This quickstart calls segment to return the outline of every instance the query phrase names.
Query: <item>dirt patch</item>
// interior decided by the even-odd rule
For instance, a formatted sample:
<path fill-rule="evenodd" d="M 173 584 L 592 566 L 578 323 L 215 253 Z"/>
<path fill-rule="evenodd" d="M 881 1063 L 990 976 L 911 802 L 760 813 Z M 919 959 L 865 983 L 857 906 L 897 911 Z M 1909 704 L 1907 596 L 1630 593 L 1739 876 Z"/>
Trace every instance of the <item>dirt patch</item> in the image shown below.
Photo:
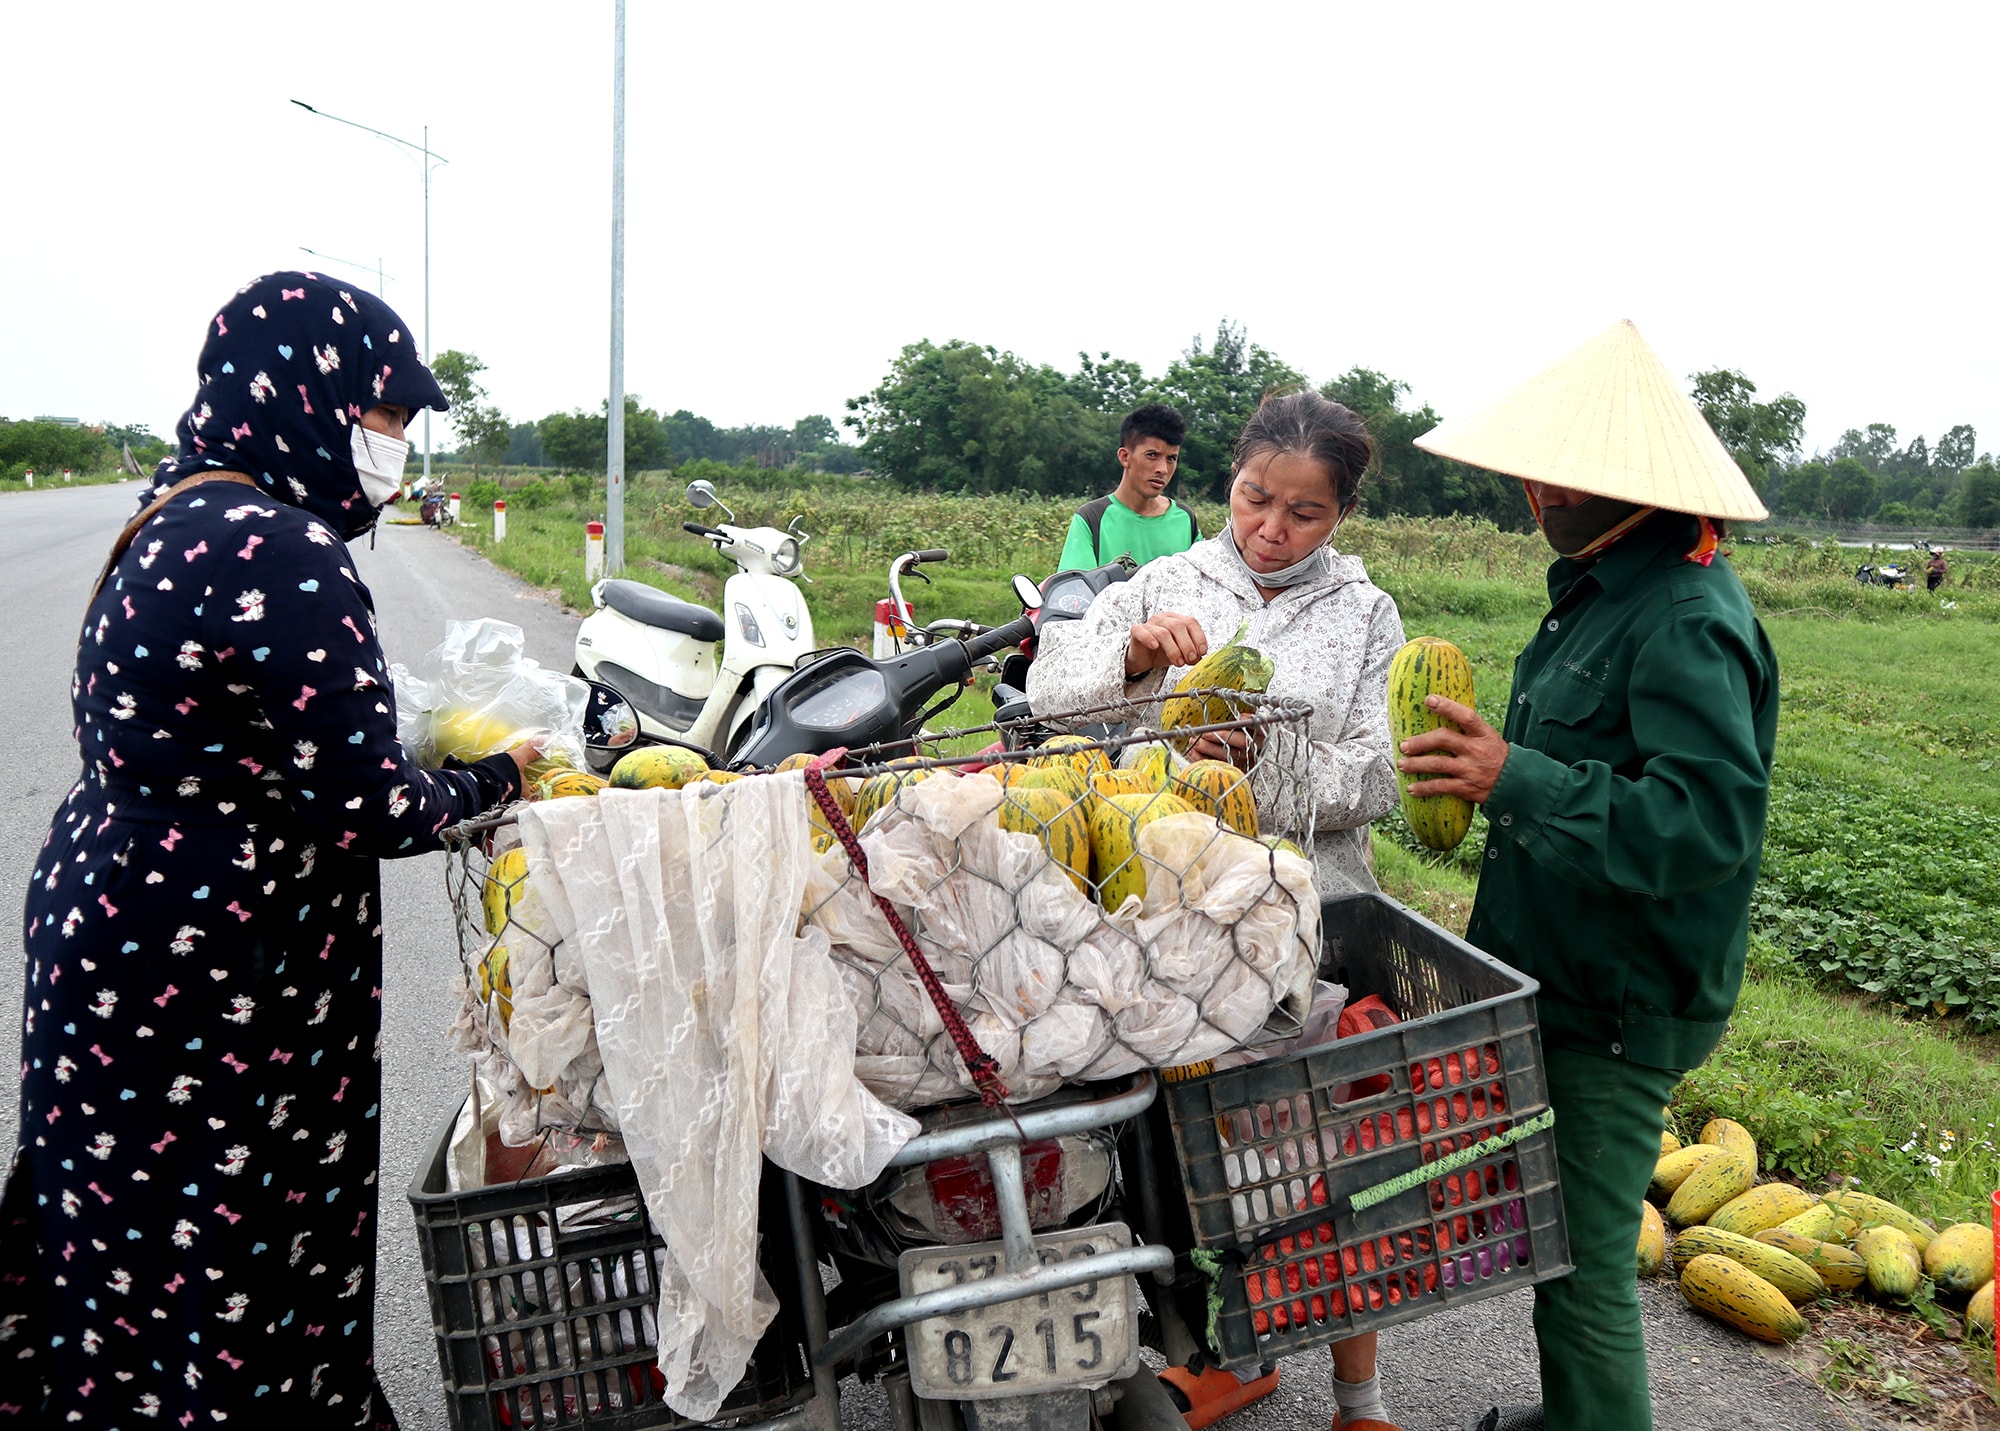
<path fill-rule="evenodd" d="M 723 581 L 712 574 L 691 569 L 650 557 L 645 562 L 646 566 L 691 591 L 694 599 L 705 604 L 712 603 L 720 597 Z"/>
<path fill-rule="evenodd" d="M 1813 1335 L 1791 1350 L 1788 1358 L 1815 1381 L 1850 1425 L 1865 1430 L 1911 1426 L 1967 1431 L 2000 1431 L 2000 1403 L 1996 1403 L 1992 1347 L 1978 1338 L 1962 1341 L 1943 1334 L 1914 1315 L 1857 1302 L 1841 1302 L 1812 1313 Z M 1954 1317 L 1952 1331 L 1962 1330 Z"/>

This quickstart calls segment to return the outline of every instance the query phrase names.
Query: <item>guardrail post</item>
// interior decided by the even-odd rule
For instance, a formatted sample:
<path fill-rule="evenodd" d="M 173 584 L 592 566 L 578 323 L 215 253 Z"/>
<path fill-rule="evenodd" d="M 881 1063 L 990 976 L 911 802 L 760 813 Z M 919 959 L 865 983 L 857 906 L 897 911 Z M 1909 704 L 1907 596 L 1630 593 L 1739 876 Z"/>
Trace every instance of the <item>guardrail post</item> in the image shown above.
<path fill-rule="evenodd" d="M 458 492 L 449 493 L 448 508 L 452 523 L 457 524 L 461 519 L 461 497 Z"/>
<path fill-rule="evenodd" d="M 603 577 L 605 562 L 604 527 L 603 521 L 589 521 L 586 525 L 586 534 L 584 556 L 585 580 L 593 582 Z"/>
<path fill-rule="evenodd" d="M 494 504 L 494 539 L 495 543 L 505 540 L 507 521 L 506 512 L 506 504 L 504 500 L 496 500 Z"/>

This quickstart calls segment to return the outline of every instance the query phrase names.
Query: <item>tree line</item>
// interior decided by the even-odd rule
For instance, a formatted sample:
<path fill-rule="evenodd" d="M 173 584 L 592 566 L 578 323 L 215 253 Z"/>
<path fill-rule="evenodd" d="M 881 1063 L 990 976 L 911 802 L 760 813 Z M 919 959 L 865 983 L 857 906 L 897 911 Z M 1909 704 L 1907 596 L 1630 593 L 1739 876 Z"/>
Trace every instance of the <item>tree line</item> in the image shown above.
<path fill-rule="evenodd" d="M 970 494 L 1090 494 L 1114 484 L 1118 426 L 1124 414 L 1145 402 L 1168 401 L 1187 417 L 1178 490 L 1214 500 L 1226 494 L 1232 442 L 1267 392 L 1311 384 L 1304 372 L 1249 338 L 1243 325 L 1223 320 L 1210 338 L 1199 335 L 1157 377 L 1107 351 L 1079 354 L 1073 372 L 963 340 L 905 345 L 873 391 L 848 400 L 842 424 L 856 439 L 850 445 L 826 415 L 814 414 L 790 424 L 723 428 L 685 409 L 663 414 L 626 397 L 625 460 L 627 471 L 655 470 L 700 461 L 829 472 L 871 471 L 907 489 Z M 1887 423 L 1848 430 L 1827 453 L 1802 454 L 1806 404 L 1790 392 L 1763 401 L 1753 380 L 1737 369 L 1714 369 L 1689 376 L 1690 394 L 1775 514 L 1833 522 L 1983 528 L 2000 526 L 2000 465 L 1977 449 L 1972 426 L 1955 425 L 1931 446 L 1921 434 L 1904 443 Z M 1532 521 L 1518 482 L 1421 451 L 1413 442 L 1442 419 L 1428 404 L 1412 403 L 1409 383 L 1358 365 L 1316 387 L 1364 416 L 1378 444 L 1378 459 L 1363 489 L 1364 510 L 1387 514 L 1476 516 L 1522 529 Z M 452 404 L 460 460 L 600 473 L 606 464 L 608 404 L 514 424 L 488 403 L 477 357 L 453 350 L 439 354 L 433 366 Z"/>
<path fill-rule="evenodd" d="M 866 462 L 858 449 L 841 442 L 833 421 L 824 415 L 809 415 L 786 427 L 768 424 L 724 428 L 684 408 L 665 415 L 644 406 L 638 395 L 625 395 L 624 454 L 626 471 L 658 470 L 697 460 L 768 467 L 800 467 L 829 472 L 855 472 Z M 514 424 L 488 401 L 488 392 L 477 380 L 487 367 L 475 355 L 452 349 L 439 353 L 431 366 L 452 406 L 450 417 L 461 446 L 444 457 L 466 463 L 555 468 L 579 472 L 604 472 L 608 453 L 608 399 L 595 411 L 553 412 L 537 421 Z"/>
<path fill-rule="evenodd" d="M 1715 370 L 1690 378 L 1694 399 L 1775 514 L 1846 524 L 1869 522 L 1888 527 L 1944 526 L 1981 529 L 2000 527 L 2000 468 L 1991 454 L 1978 454 L 1975 428 L 1968 424 L 1953 425 L 1932 447 L 1920 433 L 1903 444 L 1894 426 L 1879 422 L 1848 429 L 1830 449 L 1805 459 L 1801 452 L 1806 405 L 1788 392 L 1768 402 L 1757 402 L 1755 384 L 1738 370 Z"/>
<path fill-rule="evenodd" d="M 46 476 L 68 469 L 80 475 L 107 471 L 119 462 L 128 445 L 143 471 L 148 469 L 171 449 L 145 425 L 83 424 L 40 419 L 15 421 L 0 416 L 0 480 L 22 482 L 29 471 Z"/>
<path fill-rule="evenodd" d="M 1180 457 L 1181 491 L 1217 500 L 1226 492 L 1233 441 L 1268 391 L 1310 385 L 1304 373 L 1248 337 L 1242 325 L 1223 321 L 1210 340 L 1197 335 L 1161 375 L 1149 378 L 1137 363 L 1105 353 L 1080 353 L 1075 373 L 1027 363 L 1012 353 L 963 342 L 908 344 L 874 392 L 849 400 L 846 419 L 871 467 L 905 487 L 978 493 L 1013 491 L 1074 494 L 1102 491 L 1113 485 L 1119 421 L 1142 402 L 1173 404 L 1189 421 Z M 1409 384 L 1359 365 L 1318 387 L 1365 418 L 1378 443 L 1377 464 L 1362 492 L 1365 510 L 1423 515 L 1470 513 L 1512 527 L 1530 519 L 1519 483 L 1418 450 L 1412 441 L 1440 421 L 1429 405 L 1411 405 Z"/>

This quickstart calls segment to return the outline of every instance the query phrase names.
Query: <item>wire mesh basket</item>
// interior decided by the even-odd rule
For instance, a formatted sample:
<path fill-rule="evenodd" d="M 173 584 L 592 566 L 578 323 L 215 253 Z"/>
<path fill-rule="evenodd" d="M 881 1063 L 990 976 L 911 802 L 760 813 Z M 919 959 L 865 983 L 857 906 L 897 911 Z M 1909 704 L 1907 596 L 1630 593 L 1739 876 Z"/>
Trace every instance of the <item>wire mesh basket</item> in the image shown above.
<path fill-rule="evenodd" d="M 822 935 L 859 1022 L 856 1073 L 885 1103 L 910 1109 L 1002 1088 L 1012 1102 L 1037 1097 L 1063 1084 L 1200 1060 L 1295 1031 L 1311 1003 L 1320 937 L 1312 858 L 1315 808 L 1306 705 L 1239 691 L 1181 693 L 1190 721 L 1159 730 L 1161 702 L 1128 701 L 941 733 L 925 740 L 849 752 L 795 801 L 814 854 L 800 909 L 801 929 Z M 467 987 L 461 1041 L 486 1061 L 496 1094 L 508 1103 L 501 1137 L 514 1145 L 552 1129 L 597 1139 L 618 1131 L 592 1050 L 561 1041 L 562 1063 L 525 1047 L 511 1016 L 517 998 L 583 982 L 543 904 L 511 813 L 459 827 L 447 875 Z M 717 802 L 709 828 L 724 830 L 746 785 L 809 764 L 799 756 L 770 773 L 680 771 L 682 798 Z M 1071 731 L 1024 750 L 1005 748 L 1026 729 Z"/>

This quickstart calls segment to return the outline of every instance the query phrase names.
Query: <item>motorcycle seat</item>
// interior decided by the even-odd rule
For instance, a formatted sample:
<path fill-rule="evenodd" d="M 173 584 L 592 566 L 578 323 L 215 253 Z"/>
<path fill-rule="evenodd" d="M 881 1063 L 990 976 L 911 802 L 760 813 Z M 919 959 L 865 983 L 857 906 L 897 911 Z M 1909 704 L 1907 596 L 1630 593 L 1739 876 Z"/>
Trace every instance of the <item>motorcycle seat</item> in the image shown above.
<path fill-rule="evenodd" d="M 682 600 L 651 586 L 630 580 L 615 579 L 605 582 L 603 589 L 603 602 L 613 610 L 643 624 L 684 634 L 698 641 L 714 642 L 724 639 L 725 627 L 721 617 L 708 609 Z"/>

